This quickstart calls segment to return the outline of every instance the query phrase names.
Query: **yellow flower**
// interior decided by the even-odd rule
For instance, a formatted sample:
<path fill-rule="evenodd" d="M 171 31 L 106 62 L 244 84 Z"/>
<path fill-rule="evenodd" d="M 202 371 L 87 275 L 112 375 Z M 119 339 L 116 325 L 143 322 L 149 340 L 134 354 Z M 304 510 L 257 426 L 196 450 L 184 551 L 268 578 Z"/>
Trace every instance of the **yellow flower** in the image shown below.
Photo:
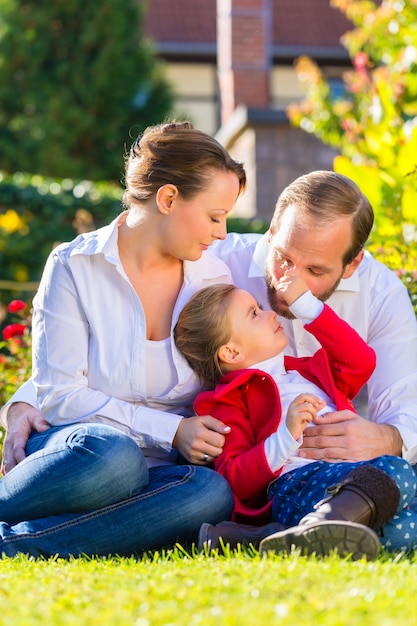
<path fill-rule="evenodd" d="M 5 213 L 0 215 L 0 227 L 10 233 L 20 230 L 25 227 L 25 222 L 21 219 L 17 212 L 11 209 L 10 209 Z"/>

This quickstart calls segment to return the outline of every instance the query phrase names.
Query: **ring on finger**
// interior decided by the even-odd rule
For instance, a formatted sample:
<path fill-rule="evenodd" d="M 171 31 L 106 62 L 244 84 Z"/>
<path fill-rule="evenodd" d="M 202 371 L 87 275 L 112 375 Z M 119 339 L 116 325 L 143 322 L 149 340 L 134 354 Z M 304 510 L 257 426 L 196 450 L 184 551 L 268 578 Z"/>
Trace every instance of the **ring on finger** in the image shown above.
<path fill-rule="evenodd" d="M 203 462 L 207 462 L 209 457 L 208 454 L 204 453 L 203 456 Z"/>

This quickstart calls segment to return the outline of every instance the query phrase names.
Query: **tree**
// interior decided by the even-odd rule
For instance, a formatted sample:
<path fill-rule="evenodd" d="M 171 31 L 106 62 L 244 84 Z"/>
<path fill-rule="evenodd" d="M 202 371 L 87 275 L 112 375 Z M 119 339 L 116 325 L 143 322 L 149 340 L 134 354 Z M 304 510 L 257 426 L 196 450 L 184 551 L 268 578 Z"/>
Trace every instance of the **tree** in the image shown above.
<path fill-rule="evenodd" d="M 172 91 L 165 78 L 161 65 L 156 61 L 152 46 L 144 37 L 142 27 L 143 3 L 136 0 L 101 0 L 97 3 L 78 0 L 56 0 L 44 3 L 27 0 L 0 0 L 0 169 L 10 172 L 23 171 L 58 177 L 120 180 L 123 169 L 123 151 L 146 126 L 162 121 L 170 112 L 173 100 Z"/>
<path fill-rule="evenodd" d="M 384 0 L 380 3 L 366 0 L 330 0 L 333 6 L 343 11 L 356 27 L 342 37 L 342 43 L 347 49 L 352 60 L 353 69 L 343 74 L 344 92 L 342 96 L 333 95 L 331 88 L 320 69 L 311 59 L 304 57 L 297 60 L 296 69 L 299 79 L 306 88 L 306 97 L 301 103 L 289 106 L 288 114 L 292 123 L 312 133 L 341 152 L 334 162 L 334 170 L 353 178 L 372 202 L 376 215 L 376 223 L 379 234 L 393 240 L 399 238 L 406 242 L 417 241 L 417 0 Z"/>

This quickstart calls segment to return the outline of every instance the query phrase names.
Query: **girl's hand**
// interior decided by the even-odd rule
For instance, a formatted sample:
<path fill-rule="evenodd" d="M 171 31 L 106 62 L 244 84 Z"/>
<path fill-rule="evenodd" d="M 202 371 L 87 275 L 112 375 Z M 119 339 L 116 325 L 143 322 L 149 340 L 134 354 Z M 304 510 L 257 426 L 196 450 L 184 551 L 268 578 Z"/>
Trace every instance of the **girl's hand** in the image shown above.
<path fill-rule="evenodd" d="M 298 396 L 292 401 L 288 409 L 286 420 L 286 424 L 289 431 L 295 440 L 299 439 L 307 426 L 317 416 L 317 412 L 325 407 L 325 402 L 313 394 L 305 393 Z"/>
<path fill-rule="evenodd" d="M 189 462 L 200 465 L 209 465 L 222 453 L 225 440 L 225 436 L 231 429 L 219 420 L 211 416 L 195 416 L 187 418 L 183 418 L 180 423 L 173 441 L 173 447 L 177 449 Z"/>
<path fill-rule="evenodd" d="M 276 289 L 282 296 L 288 306 L 290 306 L 304 293 L 308 291 L 308 287 L 304 280 L 297 274 L 297 269 L 293 267 L 286 270 L 284 274 L 278 282 Z"/>

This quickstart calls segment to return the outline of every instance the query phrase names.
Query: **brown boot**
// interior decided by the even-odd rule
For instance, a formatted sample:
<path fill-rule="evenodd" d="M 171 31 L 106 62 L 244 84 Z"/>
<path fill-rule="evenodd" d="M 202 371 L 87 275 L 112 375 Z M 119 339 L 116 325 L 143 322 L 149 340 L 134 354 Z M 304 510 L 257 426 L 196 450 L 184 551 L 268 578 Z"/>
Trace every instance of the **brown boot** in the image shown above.
<path fill-rule="evenodd" d="M 198 548 L 200 551 L 204 549 L 218 549 L 227 545 L 231 548 L 236 548 L 238 544 L 247 545 L 252 545 L 257 549 L 261 540 L 270 535 L 284 529 L 284 525 L 272 522 L 263 526 L 256 526 L 240 524 L 229 521 L 225 521 L 215 526 L 204 522 L 200 529 L 198 539 Z"/>
<path fill-rule="evenodd" d="M 329 497 L 319 502 L 314 510 L 301 519 L 298 526 L 273 534 L 260 542 L 260 553 L 275 552 L 290 552 L 293 547 L 300 549 L 302 554 L 314 554 L 323 556 L 335 551 L 342 557 L 349 555 L 355 560 L 365 557 L 369 560 L 377 558 L 380 548 L 380 543 L 377 535 L 371 528 L 379 527 L 392 518 L 398 508 L 400 495 L 397 485 L 386 473 L 370 465 L 364 465 L 352 471 L 338 484 L 328 488 Z"/>

